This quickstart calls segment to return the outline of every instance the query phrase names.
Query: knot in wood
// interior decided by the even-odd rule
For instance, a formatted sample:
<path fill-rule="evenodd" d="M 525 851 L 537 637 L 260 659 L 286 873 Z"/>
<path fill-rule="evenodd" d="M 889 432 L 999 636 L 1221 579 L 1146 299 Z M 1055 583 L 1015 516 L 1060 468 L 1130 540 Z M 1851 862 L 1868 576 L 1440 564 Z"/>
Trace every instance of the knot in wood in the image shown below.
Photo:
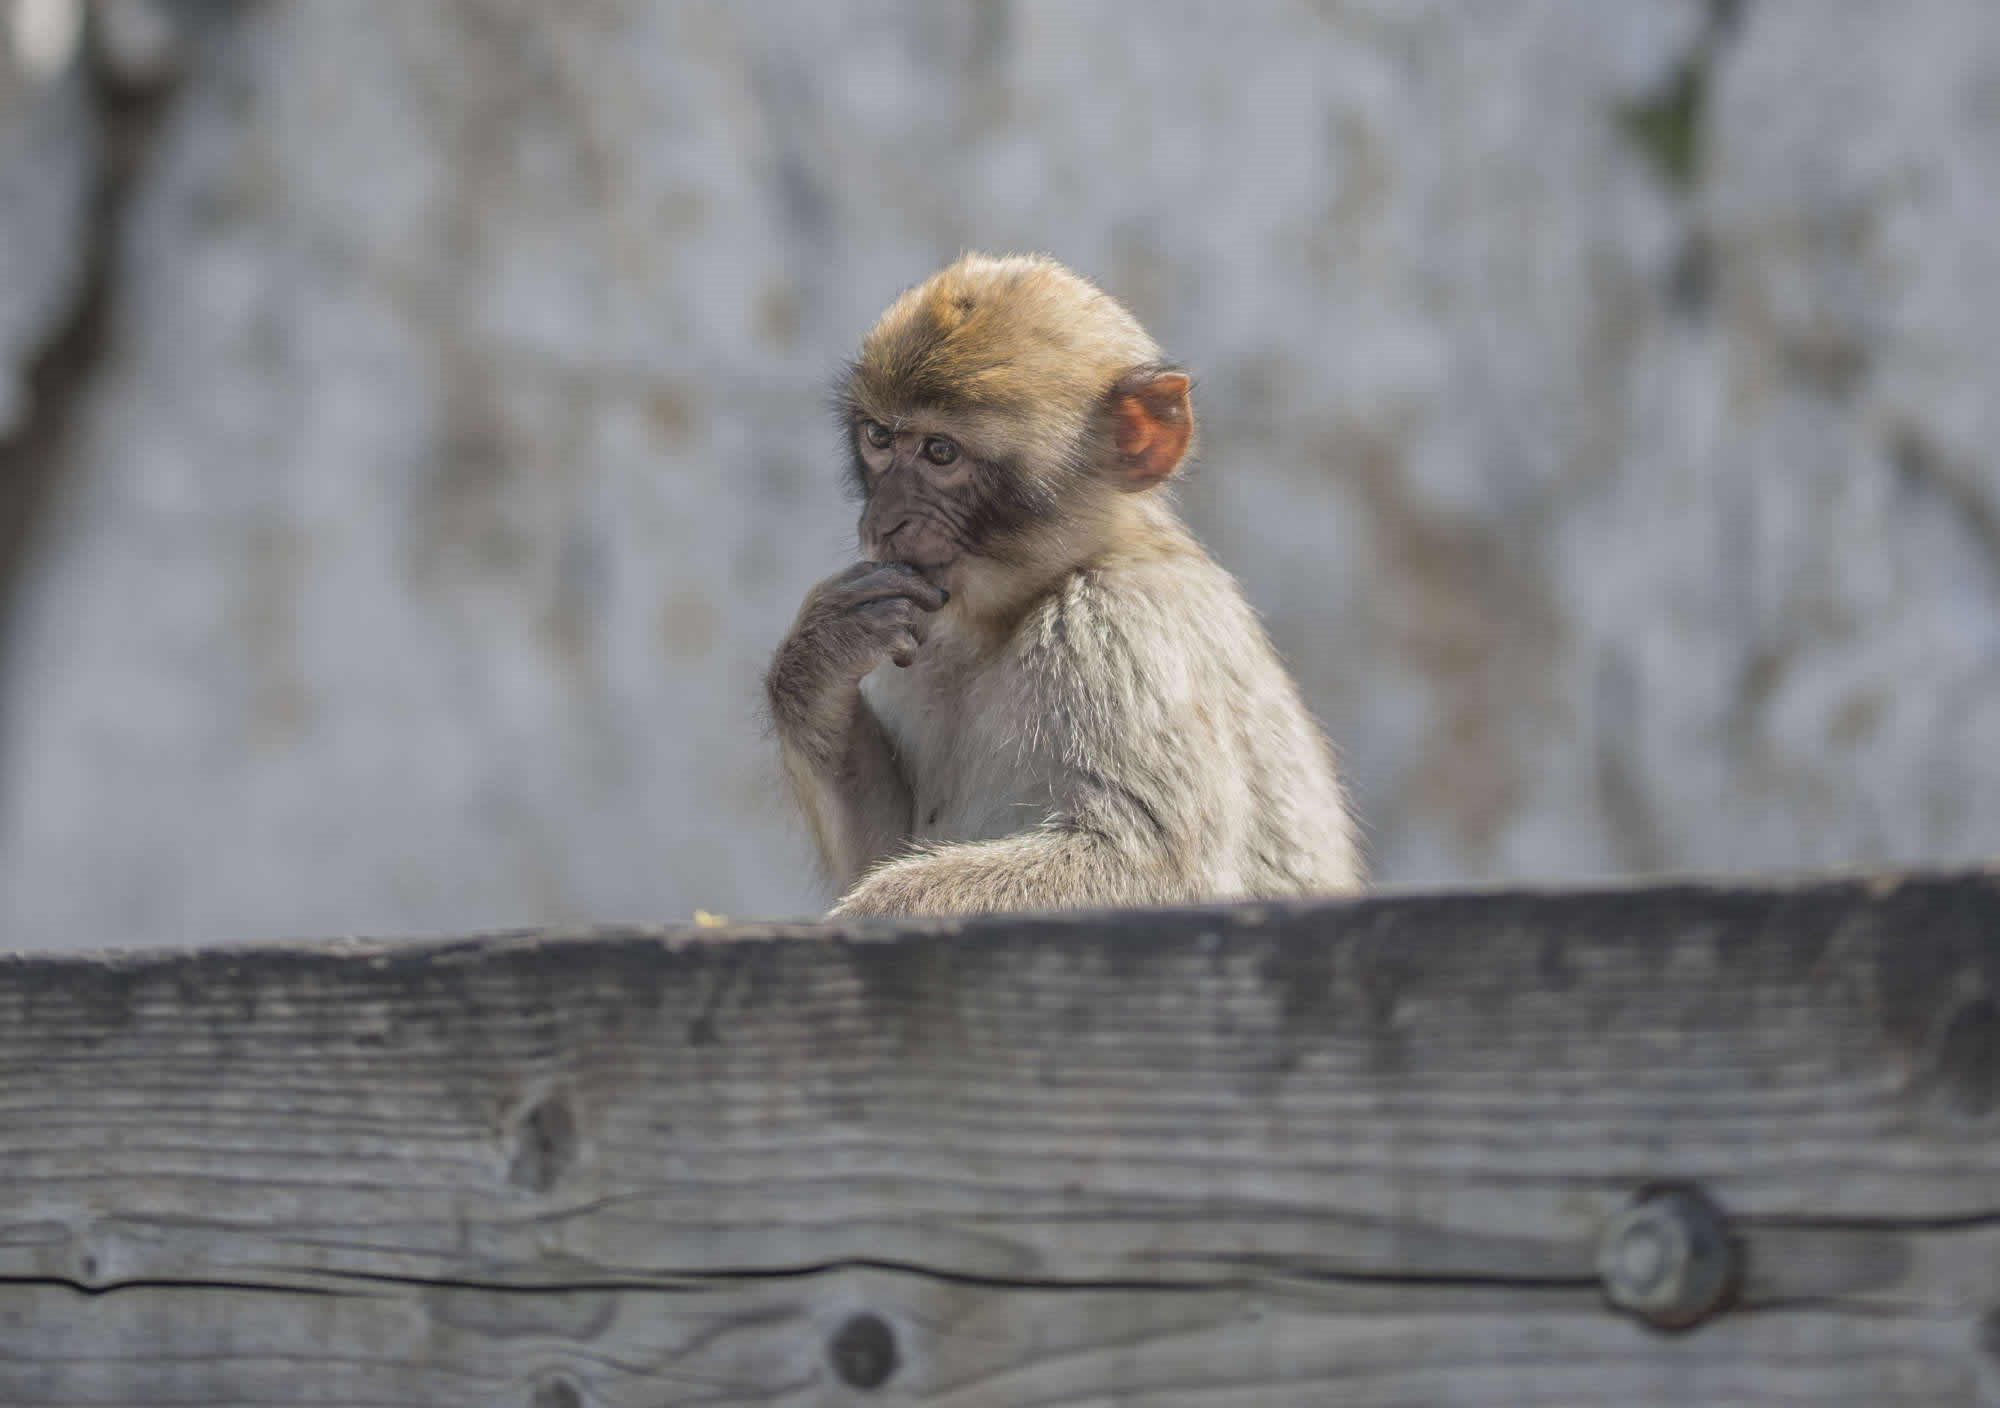
<path fill-rule="evenodd" d="M 1737 1282 L 1738 1251 L 1722 1212 L 1696 1188 L 1675 1187 L 1649 1190 L 1611 1221 L 1602 1234 L 1597 1261 L 1603 1288 L 1612 1304 L 1661 1329 L 1687 1329 L 1703 1321 L 1724 1305 Z"/>
<path fill-rule="evenodd" d="M 829 1345 L 829 1359 L 841 1380 L 852 1387 L 869 1390 L 880 1387 L 896 1372 L 899 1360 L 893 1329 L 879 1316 L 869 1312 L 850 1317 L 834 1335 Z"/>
<path fill-rule="evenodd" d="M 1935 1062 L 1940 1093 L 1948 1109 L 1961 1118 L 1975 1120 L 1991 1115 L 2000 1101 L 2000 1011 L 1991 1000 L 1982 997 L 1964 1004 L 1953 1013 L 1940 1036 Z"/>
<path fill-rule="evenodd" d="M 535 1388 L 532 1401 L 532 1408 L 582 1408 L 583 1399 L 580 1392 L 569 1379 L 558 1377 L 541 1383 Z"/>
<path fill-rule="evenodd" d="M 578 1144 L 576 1120 L 566 1099 L 559 1092 L 547 1095 L 537 1101 L 522 1115 L 514 1132 L 514 1145 L 507 1176 L 512 1185 L 537 1193 L 548 1193 L 575 1158 Z"/>

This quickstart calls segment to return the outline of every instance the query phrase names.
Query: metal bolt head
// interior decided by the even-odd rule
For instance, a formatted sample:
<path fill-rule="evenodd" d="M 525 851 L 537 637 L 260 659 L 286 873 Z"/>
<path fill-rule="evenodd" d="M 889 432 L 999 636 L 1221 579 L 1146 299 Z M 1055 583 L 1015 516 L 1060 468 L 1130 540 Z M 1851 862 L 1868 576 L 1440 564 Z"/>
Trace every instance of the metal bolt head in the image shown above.
<path fill-rule="evenodd" d="M 1616 1306 L 1659 1328 L 1684 1329 L 1701 1322 L 1724 1304 L 1737 1281 L 1737 1250 L 1723 1215 L 1710 1200 L 1693 1188 L 1664 1188 L 1645 1193 L 1606 1226 L 1599 1245 L 1597 1267 L 1607 1297 Z"/>

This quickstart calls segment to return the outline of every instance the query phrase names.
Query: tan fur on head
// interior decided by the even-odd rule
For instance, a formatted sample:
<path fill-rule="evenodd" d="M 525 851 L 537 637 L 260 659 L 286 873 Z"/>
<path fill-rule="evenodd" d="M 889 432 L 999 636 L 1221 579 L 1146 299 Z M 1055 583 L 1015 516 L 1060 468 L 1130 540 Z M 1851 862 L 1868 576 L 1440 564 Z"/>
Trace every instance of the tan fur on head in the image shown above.
<path fill-rule="evenodd" d="M 1160 349 L 1124 306 L 1054 260 L 1038 255 L 990 256 L 971 252 L 898 298 L 871 329 L 850 372 L 847 396 L 853 411 L 893 426 L 934 410 L 949 412 L 981 439 L 983 451 L 1033 467 L 1048 467 L 1075 459 L 1092 410 L 1126 372 L 1160 360 Z"/>

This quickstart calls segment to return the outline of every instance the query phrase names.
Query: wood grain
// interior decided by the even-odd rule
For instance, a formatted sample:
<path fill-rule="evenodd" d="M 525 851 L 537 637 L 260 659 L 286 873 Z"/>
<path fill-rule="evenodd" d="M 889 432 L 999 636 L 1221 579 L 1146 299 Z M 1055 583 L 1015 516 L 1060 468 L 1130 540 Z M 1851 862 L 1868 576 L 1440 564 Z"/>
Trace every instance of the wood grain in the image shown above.
<path fill-rule="evenodd" d="M 543 936 L 0 960 L 0 1403 L 285 1405 L 1038 1404 L 2000 1404 L 2000 878 L 1971 875 L 1778 886 L 1473 895 L 905 926 Z M 1665 1336 L 1607 1309 L 1594 1277 L 1598 1232 L 1639 1189 L 1658 1180 L 1696 1181 L 1729 1215 L 1748 1264 L 1735 1308 L 1689 1333 Z M 834 1347 L 888 1344 L 878 1364 Z"/>

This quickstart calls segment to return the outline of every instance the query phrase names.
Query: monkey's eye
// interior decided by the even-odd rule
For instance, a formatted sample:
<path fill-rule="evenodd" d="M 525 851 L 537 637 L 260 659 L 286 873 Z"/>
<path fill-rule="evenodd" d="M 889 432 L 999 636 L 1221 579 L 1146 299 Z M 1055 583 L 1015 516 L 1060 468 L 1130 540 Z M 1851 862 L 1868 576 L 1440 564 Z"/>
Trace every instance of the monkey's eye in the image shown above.
<path fill-rule="evenodd" d="M 959 456 L 959 447 L 952 441 L 943 437 L 932 436 L 926 439 L 923 448 L 924 457 L 934 464 L 942 466 L 952 464 Z"/>
<path fill-rule="evenodd" d="M 862 432 L 868 444 L 877 449 L 888 448 L 893 440 L 892 432 L 881 423 L 870 420 L 863 423 Z"/>

